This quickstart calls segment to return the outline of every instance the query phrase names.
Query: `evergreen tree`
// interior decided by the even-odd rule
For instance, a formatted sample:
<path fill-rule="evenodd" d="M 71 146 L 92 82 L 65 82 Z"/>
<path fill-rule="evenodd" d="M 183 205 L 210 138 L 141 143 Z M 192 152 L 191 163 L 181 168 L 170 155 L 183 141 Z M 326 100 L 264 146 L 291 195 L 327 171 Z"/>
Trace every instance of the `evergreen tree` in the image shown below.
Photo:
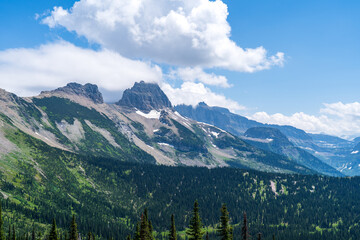
<path fill-rule="evenodd" d="M 58 240 L 58 235 L 57 231 L 56 222 L 54 218 L 53 221 L 52 226 L 50 231 L 48 240 Z"/>
<path fill-rule="evenodd" d="M 16 236 L 15 227 L 13 224 L 12 229 L 12 235 L 11 239 L 14 240 L 16 240 Z"/>
<path fill-rule="evenodd" d="M 5 240 L 5 236 L 3 226 L 2 212 L 1 201 L 0 204 L 0 240 Z"/>
<path fill-rule="evenodd" d="M 199 208 L 197 200 L 196 200 L 194 204 L 193 212 L 193 216 L 192 217 L 190 220 L 189 228 L 186 230 L 186 234 L 190 237 L 187 239 L 192 240 L 200 240 L 203 238 L 204 232 L 202 226 L 202 224 L 199 212 Z"/>
<path fill-rule="evenodd" d="M 12 234 L 11 229 L 11 225 L 9 225 L 8 232 L 8 238 L 6 239 L 11 240 L 12 240 Z"/>
<path fill-rule="evenodd" d="M 247 237 L 249 236 L 247 224 L 247 217 L 246 212 L 244 212 L 244 216 L 242 229 L 241 238 L 242 240 L 246 240 L 250 239 Z"/>
<path fill-rule="evenodd" d="M 33 223 L 32 233 L 31 238 L 31 240 L 36 240 L 35 227 Z"/>
<path fill-rule="evenodd" d="M 169 237 L 169 240 L 177 240 L 177 236 L 175 223 L 174 214 L 172 214 L 171 217 L 171 225 Z"/>
<path fill-rule="evenodd" d="M 137 222 L 135 235 L 134 236 L 134 240 L 140 240 L 140 222 Z"/>
<path fill-rule="evenodd" d="M 219 227 L 217 228 L 217 232 L 220 237 L 221 240 L 231 240 L 233 239 L 232 232 L 232 227 L 229 223 L 229 213 L 227 210 L 226 204 L 223 204 L 221 210 L 221 214 Z"/>
<path fill-rule="evenodd" d="M 154 240 L 153 233 L 153 228 L 151 220 L 148 221 L 149 229 L 149 239 Z"/>
<path fill-rule="evenodd" d="M 78 240 L 78 233 L 77 226 L 76 222 L 75 215 L 73 215 L 69 231 L 69 240 Z"/>
<path fill-rule="evenodd" d="M 147 209 L 145 209 L 144 212 L 141 217 L 140 232 L 140 240 L 151 240 L 153 239 L 152 232 L 152 225 L 150 220 L 149 222 L 148 213 Z"/>
<path fill-rule="evenodd" d="M 95 238 L 92 232 L 90 230 L 87 235 L 87 240 L 95 240 Z"/>

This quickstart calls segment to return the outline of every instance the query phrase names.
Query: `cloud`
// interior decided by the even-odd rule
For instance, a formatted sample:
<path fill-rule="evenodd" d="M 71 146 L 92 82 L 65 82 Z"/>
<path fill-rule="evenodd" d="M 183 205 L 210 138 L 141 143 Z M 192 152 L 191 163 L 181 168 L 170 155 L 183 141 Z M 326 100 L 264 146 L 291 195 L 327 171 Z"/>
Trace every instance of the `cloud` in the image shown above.
<path fill-rule="evenodd" d="M 230 99 L 229 99 L 222 95 L 214 93 L 210 89 L 206 87 L 201 83 L 188 82 L 184 82 L 180 88 L 174 88 L 167 83 L 163 83 L 161 87 L 165 93 L 166 93 L 173 105 L 183 104 L 195 106 L 200 102 L 204 102 L 211 106 L 218 106 L 227 108 L 231 111 L 234 112 L 245 109 L 245 107 L 240 105 L 236 102 Z"/>
<path fill-rule="evenodd" d="M 228 82 L 227 78 L 225 76 L 217 75 L 213 73 L 210 74 L 203 71 L 201 68 L 197 67 L 193 68 L 188 67 L 186 68 L 179 68 L 176 70 L 171 71 L 170 76 L 170 78 L 175 78 L 180 79 L 187 82 L 187 81 L 194 82 L 198 81 L 208 85 L 211 85 L 218 86 L 226 88 L 231 87 L 231 86 Z"/>
<path fill-rule="evenodd" d="M 125 57 L 132 58 L 148 59 L 156 62 L 185 67 L 211 68 L 216 67 L 243 72 L 253 72 L 271 68 L 277 65 L 281 66 L 284 61 L 284 54 L 279 52 L 269 57 L 266 49 L 261 46 L 254 48 L 242 48 L 230 39 L 231 28 L 227 20 L 228 12 L 227 5 L 220 0 L 213 1 L 207 0 L 131 0 L 105 0 L 101 1 L 87 0 L 80 0 L 74 4 L 70 10 L 55 6 L 50 15 L 42 19 L 42 22 L 52 28 L 63 25 L 68 31 L 75 31 L 78 35 L 86 37 L 91 42 L 95 42 L 108 49 L 115 50 Z"/>
<path fill-rule="evenodd" d="M 137 81 L 143 80 L 149 82 L 156 82 L 158 83 L 162 81 L 162 71 L 158 66 L 140 61 L 127 59 L 115 52 L 107 50 L 96 51 L 77 47 L 67 42 L 62 41 L 55 43 L 43 45 L 37 48 L 31 48 L 9 49 L 4 51 L 0 51 L 0 83 L 2 88 L 20 95 L 21 96 L 29 96 L 38 94 L 40 90 L 53 89 L 65 85 L 69 82 L 88 83 L 93 83 L 108 91 L 120 91 L 130 87 Z"/>
<path fill-rule="evenodd" d="M 315 116 L 306 114 L 301 112 L 288 116 L 278 113 L 270 115 L 265 112 L 258 112 L 248 117 L 254 120 L 265 123 L 269 123 L 283 125 L 291 125 L 311 133 L 324 133 L 341 137 L 349 138 L 360 135 L 360 102 L 346 103 L 339 102 L 337 103 L 325 103 L 323 108 L 319 109 L 319 115 Z"/>
<path fill-rule="evenodd" d="M 180 88 L 174 88 L 164 81 L 162 70 L 156 65 L 126 58 L 113 51 L 107 50 L 101 50 L 97 51 L 78 47 L 70 43 L 61 40 L 60 42 L 42 45 L 37 48 L 29 48 L 9 49 L 4 51 L 0 51 L 0 83 L 1 87 L 20 96 L 33 96 L 38 94 L 43 90 L 51 90 L 65 85 L 70 82 L 87 83 L 97 84 L 104 92 L 104 98 L 108 101 L 116 101 L 121 97 L 117 93 L 131 87 L 136 82 L 142 81 L 158 83 L 169 97 L 173 104 L 188 104 L 195 105 L 203 100 L 210 105 L 229 107 L 233 111 L 242 110 L 244 107 L 233 101 L 213 92 L 202 83 L 184 82 Z"/>

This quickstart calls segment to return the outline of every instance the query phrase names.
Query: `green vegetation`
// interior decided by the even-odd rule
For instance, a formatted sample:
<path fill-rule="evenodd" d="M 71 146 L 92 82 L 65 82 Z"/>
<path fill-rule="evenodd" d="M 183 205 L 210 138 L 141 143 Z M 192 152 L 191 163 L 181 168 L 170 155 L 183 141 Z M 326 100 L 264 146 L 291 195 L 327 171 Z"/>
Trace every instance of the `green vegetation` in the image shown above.
<path fill-rule="evenodd" d="M 38 240 L 48 236 L 51 222 L 55 217 L 58 234 L 62 235 L 67 232 L 69 216 L 75 215 L 78 222 L 78 230 L 84 237 L 90 231 L 95 235 L 104 239 L 124 239 L 135 231 L 141 215 L 146 207 L 148 210 L 148 216 L 152 216 L 148 227 L 153 226 L 153 236 L 157 239 L 167 236 L 170 224 L 169 217 L 174 213 L 174 221 L 177 225 L 177 239 L 183 239 L 186 227 L 190 223 L 192 204 L 196 198 L 201 207 L 198 211 L 210 239 L 216 239 L 219 220 L 218 212 L 223 203 L 227 203 L 227 210 L 232 214 L 229 220 L 233 225 L 233 236 L 241 236 L 242 214 L 246 210 L 250 235 L 254 236 L 261 231 L 264 240 L 271 239 L 272 234 L 276 232 L 276 239 L 284 240 L 293 239 L 360 239 L 360 206 L 357 201 L 360 197 L 360 178 L 335 178 L 313 175 L 308 176 L 264 173 L 255 171 L 227 168 L 212 169 L 189 167 L 170 167 L 126 162 L 112 158 L 80 155 L 50 147 L 44 143 L 9 125 L 2 128 L 7 138 L 19 149 L 0 158 L 0 195 L 3 205 L 3 229 L 9 229 L 13 235 L 13 226 L 16 226 L 15 236 L 22 237 L 31 232 L 35 234 Z"/>

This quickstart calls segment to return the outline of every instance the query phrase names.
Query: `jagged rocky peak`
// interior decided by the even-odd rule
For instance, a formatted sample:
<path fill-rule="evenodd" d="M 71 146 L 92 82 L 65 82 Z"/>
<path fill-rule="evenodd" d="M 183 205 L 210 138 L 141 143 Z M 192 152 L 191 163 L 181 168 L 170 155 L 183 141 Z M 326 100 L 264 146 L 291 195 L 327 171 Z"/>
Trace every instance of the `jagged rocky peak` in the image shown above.
<path fill-rule="evenodd" d="M 12 102 L 17 100 L 19 97 L 12 93 L 8 92 L 5 90 L 0 88 L 0 101 L 8 102 Z"/>
<path fill-rule="evenodd" d="M 145 112 L 149 112 L 154 109 L 158 110 L 166 108 L 172 108 L 172 105 L 168 98 L 158 85 L 154 83 L 146 83 L 143 81 L 134 84 L 132 88 L 124 91 L 122 99 L 116 103 L 118 105 L 132 108 L 136 108 L 140 110 Z"/>
<path fill-rule="evenodd" d="M 52 91 L 44 92 L 41 94 L 46 93 L 63 92 L 69 94 L 73 94 L 83 96 L 90 99 L 94 102 L 100 104 L 104 102 L 103 99 L 101 92 L 99 90 L 97 85 L 92 84 L 88 83 L 84 85 L 73 82 L 74 83 L 69 83 L 64 87 L 58 88 Z"/>

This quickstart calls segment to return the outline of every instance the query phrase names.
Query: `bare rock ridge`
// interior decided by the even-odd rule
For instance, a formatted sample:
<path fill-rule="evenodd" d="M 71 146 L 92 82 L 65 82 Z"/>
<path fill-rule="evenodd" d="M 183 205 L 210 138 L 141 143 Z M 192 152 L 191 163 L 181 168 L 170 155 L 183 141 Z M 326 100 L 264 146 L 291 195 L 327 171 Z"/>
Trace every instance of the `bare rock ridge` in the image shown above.
<path fill-rule="evenodd" d="M 83 96 L 88 98 L 95 102 L 95 103 L 100 104 L 104 103 L 102 95 L 98 88 L 98 86 L 93 84 L 88 83 L 84 85 L 83 85 L 76 83 L 68 83 L 65 87 L 61 87 L 51 91 L 45 91 L 40 93 L 46 93 L 63 92 L 69 94 L 73 94 Z"/>
<path fill-rule="evenodd" d="M 135 83 L 133 87 L 124 91 L 122 99 L 116 103 L 117 105 L 124 106 L 132 108 L 136 108 L 140 110 L 145 112 L 149 112 L 154 109 L 159 110 L 165 108 L 172 108 L 172 105 L 168 98 L 158 85 L 153 83 L 145 83 L 143 80 L 139 83 Z"/>

